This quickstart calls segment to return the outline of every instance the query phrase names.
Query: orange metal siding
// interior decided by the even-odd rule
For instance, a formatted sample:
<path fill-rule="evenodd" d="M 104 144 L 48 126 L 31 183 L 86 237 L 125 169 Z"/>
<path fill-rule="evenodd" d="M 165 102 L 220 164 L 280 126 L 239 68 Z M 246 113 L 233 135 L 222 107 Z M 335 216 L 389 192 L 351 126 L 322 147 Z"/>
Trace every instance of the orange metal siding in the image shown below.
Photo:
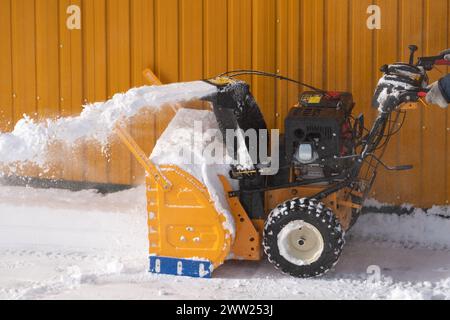
<path fill-rule="evenodd" d="M 146 0 L 0 0 L 0 130 L 8 131 L 25 113 L 38 119 L 80 113 L 82 103 L 106 100 L 114 94 L 145 83 L 141 71 L 150 67 L 164 83 L 193 80 L 213 76 L 226 70 L 248 68 L 280 73 L 328 89 L 353 91 L 357 104 L 356 112 L 364 112 L 369 123 L 377 114 L 369 105 L 381 64 L 407 59 L 407 44 L 416 43 L 421 47 L 421 54 L 431 54 L 450 46 L 450 0 Z M 423 206 L 448 203 L 450 197 L 449 142 L 450 112 L 433 107 L 410 112 L 403 131 L 392 143 L 385 157 L 389 163 L 414 164 L 416 168 L 410 172 L 381 174 L 373 194 L 381 200 L 393 203 L 408 202 Z M 49 172 L 43 173 L 35 168 L 27 168 L 23 174 L 43 177 L 82 181 L 134 184 L 142 182 L 142 169 L 116 141 L 111 147 L 111 156 L 108 160 L 97 145 L 83 145 L 71 150 L 65 150 L 67 161 L 54 165 Z M 271 127 L 283 127 L 283 120 L 288 110 L 295 102 L 300 88 L 294 84 L 256 77 L 246 77 Z M 171 119 L 171 112 L 158 117 L 143 111 L 128 128 L 148 154 L 157 138 Z M 366 27 L 367 7 L 373 3 L 382 8 L 382 30 L 370 30 Z M 73 3 L 82 8 L 82 30 L 66 29 L 67 7 Z M 433 80 L 442 75 L 438 72 L 433 72 Z M 62 150 L 53 145 L 55 155 Z"/>
<path fill-rule="evenodd" d="M 0 73 L 0 130 L 5 131 L 11 129 L 14 118 L 13 107 L 12 63 L 12 47 L 11 16 L 11 0 L 0 0 L 0 70 L 3 70 Z"/>

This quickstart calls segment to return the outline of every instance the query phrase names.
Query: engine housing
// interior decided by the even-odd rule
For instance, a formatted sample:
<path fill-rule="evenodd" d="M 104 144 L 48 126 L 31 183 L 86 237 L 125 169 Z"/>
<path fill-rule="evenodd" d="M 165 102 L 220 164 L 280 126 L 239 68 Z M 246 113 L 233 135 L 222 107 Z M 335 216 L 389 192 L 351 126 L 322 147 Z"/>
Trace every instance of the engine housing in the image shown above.
<path fill-rule="evenodd" d="M 300 95 L 299 105 L 291 109 L 285 121 L 285 136 L 286 160 L 300 171 L 300 178 L 310 179 L 331 176 L 339 174 L 348 162 L 338 158 L 350 154 L 353 150 L 353 138 L 350 117 L 354 104 L 352 94 L 345 92 L 322 93 L 318 92 L 305 92 Z"/>

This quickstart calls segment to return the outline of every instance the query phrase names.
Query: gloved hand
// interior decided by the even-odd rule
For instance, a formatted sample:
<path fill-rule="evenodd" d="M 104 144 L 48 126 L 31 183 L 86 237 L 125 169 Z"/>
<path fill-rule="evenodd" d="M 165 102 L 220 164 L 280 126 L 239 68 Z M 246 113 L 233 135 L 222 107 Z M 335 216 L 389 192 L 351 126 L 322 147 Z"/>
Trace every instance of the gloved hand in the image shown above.
<path fill-rule="evenodd" d="M 440 54 L 445 56 L 444 60 L 445 59 L 450 61 L 450 48 L 448 49 L 447 49 L 441 52 Z"/>
<path fill-rule="evenodd" d="M 406 101 L 402 101 L 403 95 L 409 91 L 418 91 L 422 88 L 428 86 L 428 79 L 423 68 L 408 65 L 401 63 L 395 63 L 397 64 L 386 65 L 381 68 L 384 73 L 383 77 L 379 80 L 373 99 L 372 106 L 378 108 L 380 112 L 390 112 Z"/>
<path fill-rule="evenodd" d="M 429 91 L 426 97 L 426 101 L 431 104 L 439 105 L 442 108 L 447 108 L 450 101 L 450 75 L 447 76 L 436 82 L 432 84 L 428 87 Z"/>

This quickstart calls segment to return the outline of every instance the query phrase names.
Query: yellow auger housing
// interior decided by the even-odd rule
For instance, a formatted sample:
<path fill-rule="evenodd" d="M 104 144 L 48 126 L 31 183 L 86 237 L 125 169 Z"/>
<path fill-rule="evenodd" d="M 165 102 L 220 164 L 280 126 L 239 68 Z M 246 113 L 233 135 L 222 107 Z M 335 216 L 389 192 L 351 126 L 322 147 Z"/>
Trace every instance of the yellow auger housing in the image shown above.
<path fill-rule="evenodd" d="M 235 222 L 236 234 L 235 238 L 225 226 L 226 217 L 217 211 L 208 191 L 204 185 L 194 177 L 177 166 L 171 165 L 158 166 L 153 163 L 124 128 L 119 123 L 115 129 L 118 136 L 144 168 L 147 174 L 146 184 L 149 238 L 150 271 L 154 273 L 189 276 L 206 278 L 211 276 L 213 270 L 221 265 L 229 257 L 248 260 L 259 260 L 261 256 L 260 247 L 260 236 L 237 199 L 229 199 L 230 206 Z M 225 177 L 220 177 L 225 191 L 231 191 L 231 187 Z"/>

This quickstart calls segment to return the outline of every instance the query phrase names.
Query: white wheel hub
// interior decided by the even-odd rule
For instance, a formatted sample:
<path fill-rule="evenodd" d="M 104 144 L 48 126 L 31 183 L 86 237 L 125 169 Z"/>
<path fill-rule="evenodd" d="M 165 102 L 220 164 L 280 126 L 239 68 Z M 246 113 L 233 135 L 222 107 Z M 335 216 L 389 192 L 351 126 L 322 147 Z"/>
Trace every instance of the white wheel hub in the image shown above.
<path fill-rule="evenodd" d="M 324 247 L 324 240 L 319 230 L 313 225 L 301 220 L 297 220 L 291 222 L 284 227 L 278 235 L 278 245 L 279 253 L 289 262 L 299 266 L 309 265 L 317 261 L 323 253 Z"/>

